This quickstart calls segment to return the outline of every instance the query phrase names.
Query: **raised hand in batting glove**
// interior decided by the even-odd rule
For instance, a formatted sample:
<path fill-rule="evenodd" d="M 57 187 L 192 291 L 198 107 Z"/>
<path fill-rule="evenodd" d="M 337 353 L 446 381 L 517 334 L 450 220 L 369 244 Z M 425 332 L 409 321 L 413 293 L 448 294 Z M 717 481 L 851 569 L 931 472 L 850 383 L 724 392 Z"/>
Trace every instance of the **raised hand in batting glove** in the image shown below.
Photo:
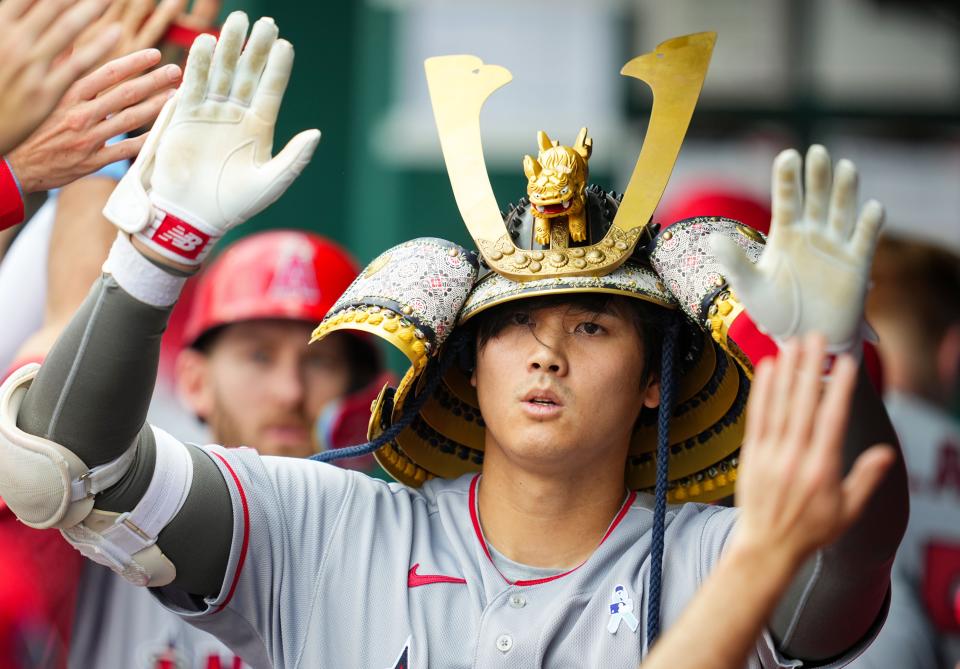
<path fill-rule="evenodd" d="M 293 64 L 293 47 L 288 41 L 277 39 L 278 29 L 269 17 L 257 20 L 244 49 L 248 20 L 244 12 L 233 12 L 224 24 L 219 40 L 209 35 L 200 35 L 191 47 L 181 87 L 175 97 L 164 107 L 134 165 L 118 185 L 104 209 L 105 216 L 143 247 L 176 265 L 198 266 L 217 239 L 279 198 L 309 162 L 321 135 L 316 129 L 298 133 L 276 157 L 271 156 L 276 119 Z"/>
<path fill-rule="evenodd" d="M 755 265 L 735 243 L 717 234 L 711 236 L 711 249 L 724 267 L 731 286 L 758 326 L 782 345 L 789 338 L 816 331 L 825 334 L 828 353 L 848 352 L 859 357 L 865 327 L 863 322 L 864 304 L 874 249 L 884 215 L 882 206 L 875 200 L 868 201 L 858 213 L 858 182 L 856 168 L 850 161 L 840 160 L 831 189 L 831 160 L 824 146 L 812 145 L 806 157 L 805 188 L 801 185 L 801 158 L 796 150 L 784 150 L 774 161 L 773 169 L 771 230 L 765 249 Z"/>

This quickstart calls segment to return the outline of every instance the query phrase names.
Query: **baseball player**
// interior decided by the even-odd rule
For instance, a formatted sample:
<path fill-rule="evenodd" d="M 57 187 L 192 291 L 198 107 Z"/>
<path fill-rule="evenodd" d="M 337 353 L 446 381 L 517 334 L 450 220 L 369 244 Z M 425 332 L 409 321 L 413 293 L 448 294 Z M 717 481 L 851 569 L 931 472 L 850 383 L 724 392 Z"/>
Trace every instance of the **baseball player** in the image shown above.
<path fill-rule="evenodd" d="M 320 446 L 313 430 L 322 415 L 331 416 L 325 423 L 338 426 L 336 440 L 362 440 L 363 434 L 343 432 L 349 419 L 342 410 L 357 401 L 372 401 L 366 388 L 379 373 L 380 359 L 369 338 L 344 332 L 321 347 L 307 347 L 311 330 L 358 273 L 353 260 L 339 246 L 313 233 L 284 230 L 252 234 L 231 245 L 201 275 L 189 306 L 175 375 L 189 409 L 206 422 L 215 443 L 233 446 L 248 444 L 264 455 L 307 457 Z M 144 590 L 124 581 L 105 567 L 90 562 L 80 578 L 79 604 L 70 641 L 70 668 L 119 667 L 134 669 L 241 667 L 241 659 L 207 633 L 197 630 L 165 610 Z"/>
<path fill-rule="evenodd" d="M 347 427 L 343 408 L 358 402 L 365 405 L 366 414 L 382 383 L 368 389 L 381 372 L 381 363 L 372 339 L 359 333 L 341 333 L 321 347 L 308 346 L 311 331 L 359 272 L 352 258 L 335 243 L 309 232 L 283 230 L 254 234 L 234 244 L 205 272 L 195 291 L 184 326 L 183 347 L 176 360 L 175 372 L 179 393 L 195 415 L 209 425 L 213 440 L 224 446 L 254 445 L 263 454 L 308 457 L 322 448 L 361 442 L 365 439 L 366 419 L 359 433 L 354 425 L 350 434 L 340 434 Z"/>
<path fill-rule="evenodd" d="M 667 179 L 702 81 L 713 39 L 703 34 L 669 41 L 624 69 L 655 81 L 655 93 L 674 102 L 654 109 L 648 137 L 660 151 L 643 153 L 623 199 L 585 184 L 592 143 L 584 129 L 571 147 L 541 137 L 539 158 L 525 160 L 529 200 L 500 218 L 478 157 L 478 111 L 490 88 L 504 83 L 504 70 L 465 56 L 427 62 L 434 109 L 455 196 L 483 258 L 444 240 L 416 239 L 379 256 L 341 297 L 314 334 L 319 339 L 349 328 L 380 335 L 408 354 L 412 367 L 396 389 L 385 388 L 373 408 L 370 449 L 401 485 L 299 459 L 262 457 L 250 449 L 192 448 L 144 422 L 161 333 L 184 279 L 220 236 L 280 196 L 307 162 L 318 139 L 315 130 L 298 135 L 274 158 L 269 158 L 273 127 L 293 53 L 262 18 L 243 47 L 247 18 L 235 13 L 225 23 L 219 42 L 201 36 L 191 50 L 181 91 L 163 112 L 136 163 L 112 196 L 105 213 L 122 229 L 94 289 L 40 370 L 27 366 L 11 376 L 0 391 L 0 492 L 24 523 L 59 528 L 81 552 L 151 590 L 164 605 L 223 640 L 254 667 L 637 666 L 664 627 L 672 624 L 737 535 L 756 536 L 757 488 L 739 527 L 737 510 L 679 502 L 729 494 L 737 477 L 745 400 L 758 356 L 747 340 L 755 336 L 796 367 L 794 336 L 822 329 L 837 378 L 855 377 L 844 354 L 859 354 L 867 270 L 883 211 L 873 202 L 856 215 L 856 178 L 852 165 L 841 162 L 831 194 L 830 159 L 820 146 L 808 154 L 805 198 L 797 152 L 781 155 L 774 167 L 774 222 L 769 243 L 732 221 L 692 219 L 659 232 L 643 229 Z M 771 502 L 796 489 L 826 531 L 799 569 L 749 654 L 749 666 L 841 665 L 870 642 L 885 613 L 890 562 L 905 523 L 906 490 L 903 469 L 877 442 L 895 442 L 873 391 L 860 373 L 853 401 L 853 426 L 827 475 L 799 476 L 805 467 L 770 467 Z M 819 393 L 817 375 L 780 374 L 757 385 L 780 399 L 770 420 L 790 425 L 786 402 L 799 384 L 816 390 L 795 394 L 807 403 Z M 842 506 L 841 469 L 854 464 L 854 489 L 867 490 L 858 522 L 827 524 Z M 637 617 L 608 630 L 614 593 Z M 823 347 L 807 355 L 822 369 Z"/>

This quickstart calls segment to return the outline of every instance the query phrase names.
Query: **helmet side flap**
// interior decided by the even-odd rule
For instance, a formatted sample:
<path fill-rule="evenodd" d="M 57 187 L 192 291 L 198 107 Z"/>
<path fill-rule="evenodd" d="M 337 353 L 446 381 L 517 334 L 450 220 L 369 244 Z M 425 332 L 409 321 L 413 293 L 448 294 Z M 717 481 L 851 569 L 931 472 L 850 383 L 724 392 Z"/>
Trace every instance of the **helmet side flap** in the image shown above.
<path fill-rule="evenodd" d="M 452 242 L 436 238 L 418 238 L 388 249 L 369 264 L 336 302 L 313 333 L 313 342 L 339 330 L 357 330 L 371 333 L 391 343 L 410 360 L 412 373 L 419 374 L 438 351 L 455 325 L 458 313 L 476 281 L 478 266 L 476 255 Z"/>

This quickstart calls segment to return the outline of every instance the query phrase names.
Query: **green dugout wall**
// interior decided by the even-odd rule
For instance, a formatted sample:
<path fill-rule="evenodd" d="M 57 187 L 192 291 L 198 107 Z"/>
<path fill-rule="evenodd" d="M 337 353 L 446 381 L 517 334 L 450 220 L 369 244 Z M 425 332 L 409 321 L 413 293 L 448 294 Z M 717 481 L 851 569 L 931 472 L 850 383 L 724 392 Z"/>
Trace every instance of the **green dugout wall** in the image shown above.
<path fill-rule="evenodd" d="M 394 10 L 361 2 L 273 3 L 251 1 L 226 3 L 223 13 L 243 8 L 252 18 L 267 14 L 275 18 L 282 36 L 295 44 L 296 61 L 277 127 L 275 153 L 298 131 L 315 126 L 322 131 L 322 139 L 312 162 L 282 198 L 257 217 L 230 233 L 230 239 L 267 229 L 287 227 L 309 229 L 344 244 L 362 265 L 393 245 L 418 236 L 438 236 L 473 247 L 458 213 L 438 148 L 435 165 L 413 169 L 387 165 L 375 155 L 372 144 L 373 129 L 388 110 L 393 97 Z M 530 144 L 517 147 L 516 169 L 490 170 L 491 181 L 503 207 L 524 195 L 525 180 L 521 165 L 522 154 L 534 149 L 532 136 Z M 405 371 L 407 363 L 397 352 L 390 351 L 390 366 L 397 372 Z M 598 183 L 607 184 L 606 175 L 592 174 Z"/>
<path fill-rule="evenodd" d="M 394 11 L 360 2 L 294 3 L 268 3 L 251 1 L 231 4 L 225 11 L 240 7 L 253 17 L 267 13 L 276 19 L 283 37 L 290 40 L 296 48 L 296 63 L 280 117 L 275 151 L 302 128 L 319 127 L 323 134 L 317 153 L 302 176 L 279 201 L 255 219 L 231 233 L 233 237 L 269 228 L 290 227 L 311 229 L 343 244 L 364 264 L 388 247 L 416 236 L 439 236 L 472 246 L 456 208 L 438 149 L 436 165 L 413 169 L 385 165 L 372 149 L 372 130 L 389 108 L 393 91 Z M 523 195 L 525 182 L 520 164 L 523 153 L 532 150 L 532 146 L 517 147 L 516 170 L 491 170 L 494 191 L 502 198 L 501 207 Z M 603 175 L 595 174 L 599 183 L 605 183 Z"/>

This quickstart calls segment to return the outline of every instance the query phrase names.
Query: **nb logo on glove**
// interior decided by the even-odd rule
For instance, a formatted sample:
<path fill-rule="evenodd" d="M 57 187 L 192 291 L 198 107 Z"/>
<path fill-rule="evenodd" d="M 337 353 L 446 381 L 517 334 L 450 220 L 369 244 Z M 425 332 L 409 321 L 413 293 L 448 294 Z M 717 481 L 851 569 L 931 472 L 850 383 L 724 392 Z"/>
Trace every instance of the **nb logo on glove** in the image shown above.
<path fill-rule="evenodd" d="M 198 230 L 189 224 L 169 214 L 165 214 L 156 230 L 150 237 L 153 242 L 183 258 L 191 260 L 197 259 L 208 244 L 211 237 Z"/>
<path fill-rule="evenodd" d="M 181 226 L 177 226 L 162 237 L 162 241 L 167 241 L 175 247 L 183 251 L 194 251 L 199 245 L 203 243 L 203 239 L 196 234 L 188 232 Z"/>
<path fill-rule="evenodd" d="M 170 235 L 170 240 L 171 244 L 184 251 L 191 251 L 196 249 L 199 244 L 201 244 L 203 240 L 197 235 L 183 231 L 182 228 L 177 228 Z"/>

